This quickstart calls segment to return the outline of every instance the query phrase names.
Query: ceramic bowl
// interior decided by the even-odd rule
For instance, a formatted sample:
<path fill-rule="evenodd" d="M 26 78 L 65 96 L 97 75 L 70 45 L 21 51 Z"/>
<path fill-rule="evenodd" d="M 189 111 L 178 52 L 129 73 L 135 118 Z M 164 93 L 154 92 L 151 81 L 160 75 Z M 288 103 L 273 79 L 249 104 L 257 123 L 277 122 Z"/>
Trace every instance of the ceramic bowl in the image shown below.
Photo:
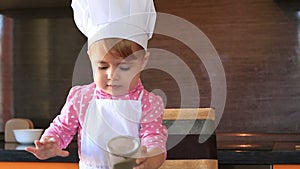
<path fill-rule="evenodd" d="M 17 129 L 13 130 L 14 135 L 18 143 L 25 144 L 33 144 L 35 140 L 39 140 L 44 130 L 45 129 Z"/>

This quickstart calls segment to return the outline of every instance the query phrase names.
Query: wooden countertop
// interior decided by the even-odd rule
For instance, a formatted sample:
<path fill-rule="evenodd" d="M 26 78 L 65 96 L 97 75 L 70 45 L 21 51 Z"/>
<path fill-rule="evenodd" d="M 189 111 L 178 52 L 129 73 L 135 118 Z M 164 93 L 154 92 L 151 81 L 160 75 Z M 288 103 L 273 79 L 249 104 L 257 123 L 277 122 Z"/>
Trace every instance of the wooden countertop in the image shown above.
<path fill-rule="evenodd" d="M 300 151 L 295 149 L 295 145 L 300 145 L 300 134 L 259 134 L 225 133 L 217 133 L 217 140 L 218 148 L 217 157 L 219 165 L 226 164 L 300 164 Z M 77 151 L 76 142 L 74 142 L 69 146 L 70 156 L 65 158 L 59 157 L 52 158 L 47 160 L 41 161 L 37 159 L 31 154 L 23 150 L 9 149 L 6 143 L 1 142 L 0 143 L 0 161 L 33 162 L 78 162 L 78 158 Z M 176 165 L 170 161 L 168 166 Z M 180 160 L 175 160 L 179 162 L 184 163 L 184 161 Z M 198 161 L 194 163 L 202 163 Z M 247 146 L 240 146 L 242 145 L 249 145 Z M 257 145 L 252 147 L 251 145 Z M 162 169 L 168 169 L 167 167 Z"/>
<path fill-rule="evenodd" d="M 199 168 L 200 165 L 201 167 L 201 169 L 218 169 L 218 161 L 216 160 L 206 159 L 202 159 L 204 160 L 166 160 L 162 166 L 161 165 L 160 169 L 194 169 Z"/>

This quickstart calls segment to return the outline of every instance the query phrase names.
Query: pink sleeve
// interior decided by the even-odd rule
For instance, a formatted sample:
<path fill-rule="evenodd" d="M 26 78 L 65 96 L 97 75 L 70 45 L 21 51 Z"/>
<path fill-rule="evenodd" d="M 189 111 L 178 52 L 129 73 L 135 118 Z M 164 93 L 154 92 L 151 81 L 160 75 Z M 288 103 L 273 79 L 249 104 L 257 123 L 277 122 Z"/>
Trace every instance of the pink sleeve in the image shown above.
<path fill-rule="evenodd" d="M 55 137 L 58 144 L 61 149 L 66 148 L 68 145 L 72 140 L 77 131 L 79 126 L 78 117 L 78 108 L 74 107 L 78 97 L 77 92 L 78 94 L 79 87 L 73 87 L 70 91 L 65 104 L 62 109 L 60 115 L 57 116 L 50 125 L 45 131 L 43 135 L 44 136 L 50 136 Z"/>
<path fill-rule="evenodd" d="M 142 104 L 143 102 L 143 115 L 141 121 L 140 135 L 142 144 L 143 145 L 147 147 L 147 149 L 158 148 L 159 148 L 164 152 L 166 152 L 166 143 L 168 134 L 167 129 L 163 124 L 162 126 L 162 118 L 163 114 L 164 106 L 162 99 L 158 96 L 154 96 L 151 92 L 149 97 L 143 97 Z"/>

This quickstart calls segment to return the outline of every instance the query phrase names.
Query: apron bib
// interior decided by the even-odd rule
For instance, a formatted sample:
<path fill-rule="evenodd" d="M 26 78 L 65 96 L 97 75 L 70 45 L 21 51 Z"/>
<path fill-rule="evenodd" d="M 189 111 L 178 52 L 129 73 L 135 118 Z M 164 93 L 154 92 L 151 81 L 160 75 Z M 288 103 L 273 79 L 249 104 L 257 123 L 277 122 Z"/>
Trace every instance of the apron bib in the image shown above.
<path fill-rule="evenodd" d="M 142 113 L 142 106 L 141 102 L 143 91 L 140 95 L 138 100 L 120 100 L 100 99 L 96 99 L 94 94 L 93 98 L 90 102 L 87 110 L 83 124 L 82 134 L 81 141 L 81 155 L 79 165 L 81 169 L 108 169 L 108 153 L 106 149 L 107 142 L 111 139 L 118 136 L 130 136 L 134 137 L 139 138 L 139 125 Z"/>

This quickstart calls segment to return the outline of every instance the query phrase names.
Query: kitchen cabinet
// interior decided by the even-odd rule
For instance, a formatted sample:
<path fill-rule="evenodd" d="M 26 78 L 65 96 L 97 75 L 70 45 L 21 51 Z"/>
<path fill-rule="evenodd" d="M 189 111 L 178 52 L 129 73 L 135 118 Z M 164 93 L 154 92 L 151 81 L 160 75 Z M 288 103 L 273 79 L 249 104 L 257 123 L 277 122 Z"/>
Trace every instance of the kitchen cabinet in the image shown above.
<path fill-rule="evenodd" d="M 288 165 L 278 164 L 274 164 L 273 167 L 273 169 L 300 169 L 300 164 L 296 165 Z M 300 160 L 300 157 L 299 158 Z"/>
<path fill-rule="evenodd" d="M 219 169 L 272 169 L 272 165 L 219 165 Z"/>
<path fill-rule="evenodd" d="M 78 163 L 67 163 L 49 162 L 0 162 L 0 168 L 13 169 L 21 169 L 19 168 L 26 169 L 33 169 L 31 168 L 38 169 L 46 169 L 44 168 L 51 169 L 79 169 Z"/>

